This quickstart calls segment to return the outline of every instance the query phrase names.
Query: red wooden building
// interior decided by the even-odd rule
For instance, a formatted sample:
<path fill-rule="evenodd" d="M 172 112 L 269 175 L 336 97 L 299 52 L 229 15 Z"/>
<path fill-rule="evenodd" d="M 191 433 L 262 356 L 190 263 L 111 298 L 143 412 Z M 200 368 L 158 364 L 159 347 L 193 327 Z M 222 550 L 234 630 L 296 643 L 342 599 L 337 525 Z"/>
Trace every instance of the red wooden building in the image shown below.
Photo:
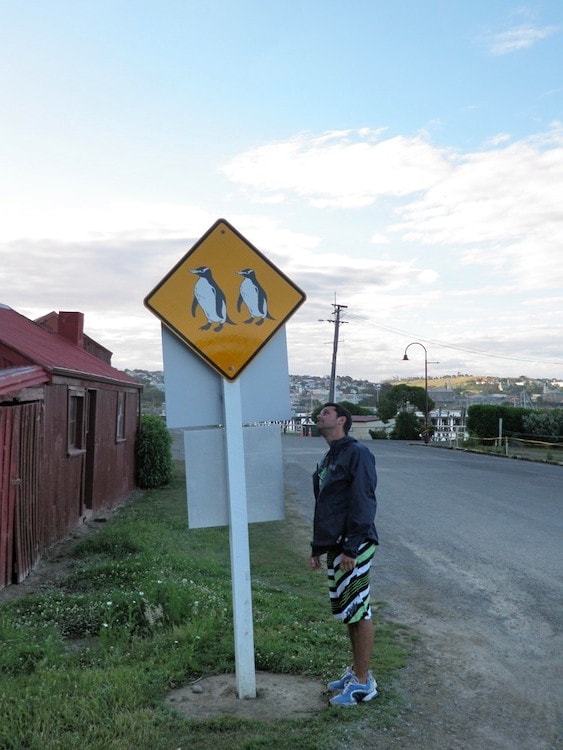
<path fill-rule="evenodd" d="M 82 312 L 51 313 L 35 322 L 0 304 L 0 588 L 23 580 L 48 546 L 64 537 L 91 512 L 115 505 L 135 490 L 135 444 L 139 426 L 141 386 L 125 373 L 111 366 L 111 353 L 84 334 Z"/>

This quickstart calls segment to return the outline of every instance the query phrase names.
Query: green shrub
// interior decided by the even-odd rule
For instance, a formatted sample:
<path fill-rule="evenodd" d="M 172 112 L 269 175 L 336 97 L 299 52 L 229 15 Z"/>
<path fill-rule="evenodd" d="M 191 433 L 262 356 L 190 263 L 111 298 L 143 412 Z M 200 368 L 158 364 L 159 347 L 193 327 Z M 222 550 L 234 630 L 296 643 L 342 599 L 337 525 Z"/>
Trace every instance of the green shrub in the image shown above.
<path fill-rule="evenodd" d="M 146 489 L 156 488 L 169 484 L 173 475 L 173 465 L 171 449 L 172 439 L 166 426 L 161 418 L 144 414 L 141 418 L 141 425 L 136 447 L 137 459 L 137 483 L 139 487 Z"/>
<path fill-rule="evenodd" d="M 520 435 L 524 433 L 523 420 L 524 416 L 531 412 L 526 409 L 502 405 L 473 405 L 468 408 L 467 424 L 467 428 L 471 435 L 480 438 L 494 438 L 498 436 L 499 432 L 499 419 L 503 419 L 503 435 Z"/>
<path fill-rule="evenodd" d="M 423 428 L 420 420 L 414 413 L 408 412 L 402 412 L 397 415 L 394 428 L 393 429 L 390 436 L 392 439 L 405 440 L 416 440 L 420 439 Z"/>
<path fill-rule="evenodd" d="M 541 412 L 533 412 L 524 416 L 523 421 L 523 426 L 526 433 L 532 436 L 548 441 L 557 441 L 563 437 L 563 411 L 557 410 L 552 410 Z"/>
<path fill-rule="evenodd" d="M 377 428 L 379 429 L 370 429 L 369 432 L 371 438 L 375 440 L 376 439 L 388 439 L 388 435 L 386 430 L 382 428 Z"/>

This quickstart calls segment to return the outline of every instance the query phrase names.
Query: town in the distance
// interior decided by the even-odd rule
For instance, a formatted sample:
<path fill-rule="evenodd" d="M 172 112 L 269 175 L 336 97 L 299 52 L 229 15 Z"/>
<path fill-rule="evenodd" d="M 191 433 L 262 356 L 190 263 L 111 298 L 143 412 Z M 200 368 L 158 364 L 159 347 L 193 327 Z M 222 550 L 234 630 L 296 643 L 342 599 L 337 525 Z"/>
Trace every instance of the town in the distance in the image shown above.
<path fill-rule="evenodd" d="M 496 376 L 475 376 L 460 374 L 428 378 L 428 396 L 431 406 L 429 417 L 434 427 L 434 439 L 439 440 L 451 439 L 464 430 L 465 417 L 470 406 L 480 404 L 491 404 L 520 407 L 528 409 L 551 410 L 563 409 L 563 380 L 529 378 L 523 375 L 517 378 L 503 378 Z M 335 381 L 335 400 L 355 405 L 358 415 L 355 420 L 354 433 L 357 437 L 369 439 L 373 432 L 383 427 L 389 430 L 393 423 L 386 419 L 382 425 L 378 409 L 387 394 L 400 385 L 424 389 L 425 383 L 423 378 L 407 380 L 394 379 L 380 383 L 356 379 L 349 376 L 338 376 Z M 292 429 L 301 429 L 301 425 L 310 423 L 310 417 L 319 406 L 329 399 L 330 376 L 289 375 Z M 125 371 L 143 385 L 143 413 L 165 415 L 164 372 L 135 369 Z"/>

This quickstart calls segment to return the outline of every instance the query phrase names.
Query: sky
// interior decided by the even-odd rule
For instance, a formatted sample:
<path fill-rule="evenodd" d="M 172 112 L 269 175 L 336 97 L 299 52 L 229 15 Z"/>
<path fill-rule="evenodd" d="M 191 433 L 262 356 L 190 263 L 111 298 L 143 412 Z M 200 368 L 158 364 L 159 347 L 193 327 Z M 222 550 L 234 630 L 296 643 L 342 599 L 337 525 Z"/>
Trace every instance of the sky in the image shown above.
<path fill-rule="evenodd" d="M 225 218 L 306 294 L 308 299 L 286 324 L 290 374 L 328 376 L 332 365 L 335 305 L 344 305 L 338 333 L 337 374 L 373 382 L 421 376 L 427 359 L 429 377 L 459 374 L 563 379 L 563 3 L 559 0 L 528 2 L 473 0 L 202 0 L 0 0 L 0 302 L 33 319 L 53 310 L 81 310 L 85 315 L 85 332 L 114 352 L 112 363 L 118 368 L 162 369 L 160 321 L 142 304 L 145 298 L 218 218 Z"/>

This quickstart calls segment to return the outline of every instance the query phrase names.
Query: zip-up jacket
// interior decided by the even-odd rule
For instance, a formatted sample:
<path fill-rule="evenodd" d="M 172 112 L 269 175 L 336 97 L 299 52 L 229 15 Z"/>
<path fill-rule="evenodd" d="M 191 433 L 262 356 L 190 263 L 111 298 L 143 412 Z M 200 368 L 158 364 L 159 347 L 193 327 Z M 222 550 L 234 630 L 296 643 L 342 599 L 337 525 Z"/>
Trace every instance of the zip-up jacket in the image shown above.
<path fill-rule="evenodd" d="M 378 537 L 374 521 L 377 507 L 375 492 L 377 477 L 374 457 L 368 448 L 349 435 L 331 443 L 330 448 L 313 474 L 313 484 L 315 500 L 315 508 L 313 528 L 312 555 L 318 556 L 332 549 L 336 549 L 353 558 L 357 556 L 359 547 L 363 542 L 370 541 L 378 544 Z"/>

